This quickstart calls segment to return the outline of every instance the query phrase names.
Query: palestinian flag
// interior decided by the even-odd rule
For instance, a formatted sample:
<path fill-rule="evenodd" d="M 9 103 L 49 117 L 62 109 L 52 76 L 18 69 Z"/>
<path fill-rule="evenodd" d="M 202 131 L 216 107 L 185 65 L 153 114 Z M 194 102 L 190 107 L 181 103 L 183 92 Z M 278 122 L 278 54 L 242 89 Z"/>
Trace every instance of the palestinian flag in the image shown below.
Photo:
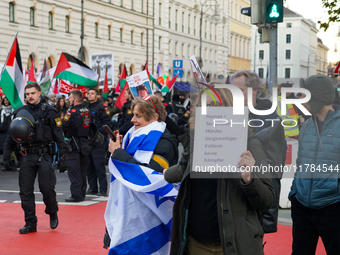
<path fill-rule="evenodd" d="M 159 83 L 155 77 L 151 74 L 149 73 L 148 68 L 148 62 L 147 60 L 144 66 L 143 70 L 146 70 L 149 78 L 150 80 L 150 81 L 154 82 L 159 89 L 162 89 L 162 85 L 160 84 Z"/>
<path fill-rule="evenodd" d="M 34 65 L 34 58 L 32 58 L 32 61 L 30 71 L 28 77 L 28 79 L 27 84 L 35 82 L 36 84 L 36 77 Z"/>
<path fill-rule="evenodd" d="M 106 67 L 105 77 L 104 84 L 103 93 L 103 97 L 107 98 L 109 94 L 108 84 L 107 69 Z"/>
<path fill-rule="evenodd" d="M 40 85 L 42 93 L 48 91 L 51 87 L 51 82 L 50 78 L 49 71 L 46 60 L 45 58 L 44 62 L 44 66 L 39 83 L 38 84 Z"/>
<path fill-rule="evenodd" d="M 177 78 L 177 74 L 174 78 L 165 85 L 164 86 L 161 91 L 162 93 L 164 92 L 166 93 L 171 92 L 172 88 L 173 89 L 175 82 Z"/>
<path fill-rule="evenodd" d="M 23 106 L 24 100 L 24 87 L 23 80 L 24 82 L 23 72 L 20 53 L 19 46 L 16 36 L 14 41 L 1 74 L 0 86 L 14 109 L 16 109 Z"/>
<path fill-rule="evenodd" d="M 119 79 L 116 86 L 115 91 L 115 93 L 122 91 L 126 83 L 127 71 L 125 64 L 124 65 L 124 66 L 119 77 Z"/>
<path fill-rule="evenodd" d="M 53 78 L 57 78 L 69 81 L 76 84 L 88 87 L 93 87 L 97 86 L 98 74 L 82 62 L 76 58 L 67 53 L 63 52 L 61 55 Z"/>

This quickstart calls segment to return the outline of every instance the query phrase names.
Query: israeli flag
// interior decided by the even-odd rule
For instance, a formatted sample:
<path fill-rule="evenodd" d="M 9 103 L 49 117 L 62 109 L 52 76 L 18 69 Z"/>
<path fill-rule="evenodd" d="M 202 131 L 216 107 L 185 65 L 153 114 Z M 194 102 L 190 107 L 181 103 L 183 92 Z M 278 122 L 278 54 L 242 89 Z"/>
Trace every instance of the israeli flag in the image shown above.
<path fill-rule="evenodd" d="M 155 254 L 164 255 L 169 254 L 170 246 L 172 215 L 173 204 L 178 193 L 176 188 L 164 180 L 164 175 L 147 167 L 115 160 L 111 158 L 109 162 L 109 169 L 111 173 L 110 193 L 105 214 L 106 226 L 111 239 L 109 255 L 118 254 L 134 255 L 132 254 L 145 255 Z M 147 126 L 136 130 L 132 127 L 122 140 L 123 148 L 139 162 L 149 164 L 154 150 L 165 129 L 165 123 L 161 122 L 153 122 Z"/>

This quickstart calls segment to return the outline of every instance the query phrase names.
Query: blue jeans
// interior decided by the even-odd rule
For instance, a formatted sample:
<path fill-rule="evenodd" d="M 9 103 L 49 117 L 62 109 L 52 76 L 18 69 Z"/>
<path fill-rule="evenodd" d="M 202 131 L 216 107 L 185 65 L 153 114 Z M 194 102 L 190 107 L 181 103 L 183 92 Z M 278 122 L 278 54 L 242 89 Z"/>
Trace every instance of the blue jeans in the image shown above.
<path fill-rule="evenodd" d="M 300 204 L 294 196 L 291 201 L 292 205 L 291 210 L 291 214 L 293 221 L 293 250 L 292 255 L 314 255 L 319 237 L 322 239 L 327 255 L 340 255 L 340 202 L 333 204 L 317 210 L 313 210 Z"/>

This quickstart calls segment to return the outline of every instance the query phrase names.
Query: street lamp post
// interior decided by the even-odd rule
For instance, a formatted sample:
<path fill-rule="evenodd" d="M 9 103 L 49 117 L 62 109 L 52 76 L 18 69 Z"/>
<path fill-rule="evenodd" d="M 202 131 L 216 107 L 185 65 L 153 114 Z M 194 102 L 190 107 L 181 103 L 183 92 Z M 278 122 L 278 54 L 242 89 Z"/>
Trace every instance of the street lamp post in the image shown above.
<path fill-rule="evenodd" d="M 218 10 L 218 4 L 217 0 L 207 0 L 202 4 L 201 8 L 200 21 L 200 42 L 199 63 L 200 68 L 202 68 L 203 63 L 202 56 L 202 28 L 203 16 L 206 12 L 210 10 L 211 7 L 215 6 L 215 11 L 214 16 L 215 20 L 219 20 L 220 16 Z M 215 2 L 215 4 L 205 5 L 209 2 L 210 2 L 213 1 Z M 210 7 L 205 11 L 204 13 L 203 10 L 204 6 Z"/>
<path fill-rule="evenodd" d="M 85 61 L 84 56 L 83 44 L 84 34 L 84 25 L 83 14 L 83 10 L 84 0 L 81 0 L 81 33 L 80 37 L 81 41 L 81 47 L 79 51 L 78 58 L 82 61 L 84 62 Z"/>
<path fill-rule="evenodd" d="M 315 55 L 317 58 L 317 54 L 315 53 L 311 53 L 308 55 L 307 68 L 307 79 L 309 76 L 309 68 L 310 56 Z"/>

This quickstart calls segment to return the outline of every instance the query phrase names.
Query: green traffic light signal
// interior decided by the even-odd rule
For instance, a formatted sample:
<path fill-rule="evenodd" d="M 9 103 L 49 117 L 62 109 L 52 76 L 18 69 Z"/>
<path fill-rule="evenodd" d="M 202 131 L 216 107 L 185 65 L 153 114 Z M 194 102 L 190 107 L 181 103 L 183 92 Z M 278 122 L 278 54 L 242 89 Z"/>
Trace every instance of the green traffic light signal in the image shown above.
<path fill-rule="evenodd" d="M 336 91 L 337 89 L 337 92 L 340 92 L 340 87 L 337 87 Z"/>
<path fill-rule="evenodd" d="M 283 20 L 283 8 L 284 10 L 283 4 L 283 0 L 266 0 L 265 3 L 265 22 L 268 23 L 275 23 L 282 22 Z"/>

